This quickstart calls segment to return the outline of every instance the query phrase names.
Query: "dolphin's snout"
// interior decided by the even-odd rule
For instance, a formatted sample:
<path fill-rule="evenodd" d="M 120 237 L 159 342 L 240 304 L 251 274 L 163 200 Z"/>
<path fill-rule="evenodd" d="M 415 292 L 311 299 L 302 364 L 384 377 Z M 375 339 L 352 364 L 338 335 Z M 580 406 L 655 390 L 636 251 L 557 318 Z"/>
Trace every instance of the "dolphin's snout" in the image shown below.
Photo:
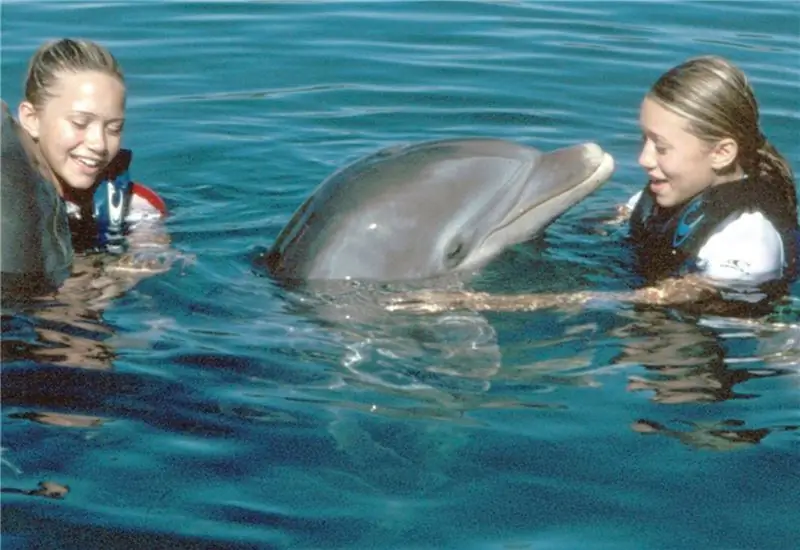
<path fill-rule="evenodd" d="M 584 149 L 584 155 L 587 161 L 592 162 L 601 162 L 605 153 L 603 149 L 597 144 L 592 142 L 588 142 L 583 145 Z"/>
<path fill-rule="evenodd" d="M 584 187 L 587 183 L 595 187 L 600 185 L 612 175 L 615 165 L 613 157 L 595 142 L 587 142 L 563 148 L 544 154 L 541 158 L 535 172 L 536 185 L 530 188 L 538 202 L 549 199 L 576 187 Z"/>
<path fill-rule="evenodd" d="M 578 146 L 582 152 L 584 162 L 588 165 L 596 166 L 602 163 L 606 154 L 607 154 L 597 143 L 591 142 L 587 142 Z"/>
<path fill-rule="evenodd" d="M 612 156 L 596 143 L 592 142 L 588 142 L 579 146 L 583 152 L 583 164 L 594 171 L 594 175 L 602 181 L 609 178 L 615 168 L 615 162 Z"/>

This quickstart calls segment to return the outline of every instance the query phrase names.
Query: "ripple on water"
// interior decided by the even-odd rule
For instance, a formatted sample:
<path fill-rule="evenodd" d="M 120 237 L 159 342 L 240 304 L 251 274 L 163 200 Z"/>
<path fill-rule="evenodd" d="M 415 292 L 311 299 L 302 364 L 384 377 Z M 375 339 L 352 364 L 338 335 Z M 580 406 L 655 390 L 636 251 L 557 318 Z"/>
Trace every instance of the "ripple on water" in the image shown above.
<path fill-rule="evenodd" d="M 3 2 L 3 83 L 21 83 L 29 56 L 40 42 L 66 31 L 106 42 L 124 64 L 129 91 L 125 144 L 135 150 L 134 177 L 160 191 L 171 209 L 168 225 L 175 247 L 198 260 L 141 281 L 113 299 L 90 283 L 84 293 L 21 312 L 4 309 L 2 349 L 3 541 L 16 547 L 149 548 L 360 548 L 615 547 L 789 548 L 795 542 L 797 409 L 800 285 L 764 319 L 697 318 L 680 311 L 629 308 L 614 302 L 536 312 L 414 316 L 378 314 L 374 295 L 299 297 L 251 266 L 258 247 L 267 247 L 308 193 L 335 169 L 379 148 L 422 139 L 472 135 L 506 137 L 547 150 L 579 141 L 596 141 L 616 157 L 613 180 L 551 226 L 543 239 L 516 247 L 471 284 L 491 292 L 568 292 L 588 288 L 621 290 L 633 285 L 617 243 L 619 234 L 597 221 L 640 187 L 638 109 L 643 94 L 663 70 L 687 57 L 712 53 L 728 56 L 744 67 L 759 97 L 765 132 L 796 168 L 800 162 L 795 123 L 799 115 L 797 2 L 656 4 L 614 2 L 196 2 Z M 21 99 L 22 87 L 4 86 L 3 99 L 13 106 Z"/>

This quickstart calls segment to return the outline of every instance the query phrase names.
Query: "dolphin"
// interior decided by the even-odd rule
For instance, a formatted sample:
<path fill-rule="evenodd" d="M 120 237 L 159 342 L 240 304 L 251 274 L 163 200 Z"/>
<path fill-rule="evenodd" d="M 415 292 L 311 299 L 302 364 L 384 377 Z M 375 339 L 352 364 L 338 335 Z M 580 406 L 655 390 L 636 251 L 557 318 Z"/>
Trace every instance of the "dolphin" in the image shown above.
<path fill-rule="evenodd" d="M 614 170 L 613 158 L 592 142 L 546 152 L 508 140 L 468 138 L 419 142 L 380 150 L 343 167 L 324 180 L 292 216 L 271 247 L 258 259 L 275 278 L 286 281 L 340 281 L 404 282 L 477 271 L 511 245 L 532 239 L 567 210 L 606 182 Z"/>

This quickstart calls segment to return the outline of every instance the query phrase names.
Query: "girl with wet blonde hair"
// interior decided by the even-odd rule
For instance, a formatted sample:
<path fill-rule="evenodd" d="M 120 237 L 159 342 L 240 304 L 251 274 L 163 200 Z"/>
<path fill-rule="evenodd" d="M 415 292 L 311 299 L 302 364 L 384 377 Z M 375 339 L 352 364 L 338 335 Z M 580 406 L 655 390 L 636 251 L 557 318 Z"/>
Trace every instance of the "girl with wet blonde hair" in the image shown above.
<path fill-rule="evenodd" d="M 161 218 L 166 212 L 164 203 L 152 190 L 131 180 L 128 171 L 132 153 L 121 147 L 125 119 L 126 87 L 122 70 L 116 59 L 105 47 L 88 40 L 64 38 L 45 43 L 32 55 L 25 80 L 25 96 L 19 105 L 17 123 L 3 101 L 2 105 L 3 225 L 2 255 L 3 293 L 17 286 L 5 283 L 18 279 L 23 287 L 29 280 L 41 280 L 48 284 L 35 286 L 59 286 L 72 261 L 74 251 L 120 252 L 126 248 L 129 234 L 142 222 Z"/>
<path fill-rule="evenodd" d="M 582 292 L 565 295 L 491 295 L 483 293 L 420 293 L 391 304 L 388 309 L 432 311 L 459 308 L 495 310 L 528 310 L 566 305 L 580 305 L 594 299 L 610 299 L 660 305 L 720 302 L 719 298 L 742 303 L 758 302 L 785 291 L 787 282 L 795 277 L 798 259 L 797 193 L 791 166 L 767 139 L 760 128 L 758 102 L 745 74 L 728 60 L 714 55 L 690 59 L 664 73 L 647 93 L 641 105 L 639 118 L 642 134 L 642 149 L 638 159 L 648 178 L 647 185 L 620 209 L 624 219 L 629 219 L 629 242 L 634 252 L 636 270 L 648 284 L 635 292 Z"/>
<path fill-rule="evenodd" d="M 687 120 L 690 133 L 710 144 L 731 137 L 738 145 L 738 160 L 748 177 L 767 177 L 782 188 L 787 202 L 795 208 L 797 201 L 793 173 L 788 163 L 770 143 L 761 131 L 759 123 L 760 113 L 755 95 L 744 72 L 723 57 L 705 56 L 689 60 L 665 73 L 653 86 L 648 95 L 665 107 Z"/>
<path fill-rule="evenodd" d="M 652 281 L 696 272 L 718 282 L 764 282 L 794 275 L 797 256 L 797 200 L 792 171 L 786 161 L 765 137 L 759 125 L 759 108 L 744 72 L 721 57 L 707 56 L 689 60 L 663 74 L 653 86 L 642 103 L 640 118 L 644 142 L 639 162 L 649 177 L 647 187 L 629 202 L 632 212 L 630 228 L 639 268 Z"/>

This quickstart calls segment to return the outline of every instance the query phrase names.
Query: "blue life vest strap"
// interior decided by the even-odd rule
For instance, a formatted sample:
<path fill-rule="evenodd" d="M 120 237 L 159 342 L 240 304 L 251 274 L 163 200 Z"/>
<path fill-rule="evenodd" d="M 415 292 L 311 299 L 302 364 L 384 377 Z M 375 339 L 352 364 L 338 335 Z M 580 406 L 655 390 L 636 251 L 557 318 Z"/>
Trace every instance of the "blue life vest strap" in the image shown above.
<path fill-rule="evenodd" d="M 129 172 L 129 167 L 132 156 L 131 151 L 122 149 L 106 170 L 107 176 L 96 187 L 93 197 L 93 217 L 97 227 L 97 247 L 108 249 L 113 252 L 124 248 L 125 220 L 129 207 L 132 187 L 132 183 Z"/>

